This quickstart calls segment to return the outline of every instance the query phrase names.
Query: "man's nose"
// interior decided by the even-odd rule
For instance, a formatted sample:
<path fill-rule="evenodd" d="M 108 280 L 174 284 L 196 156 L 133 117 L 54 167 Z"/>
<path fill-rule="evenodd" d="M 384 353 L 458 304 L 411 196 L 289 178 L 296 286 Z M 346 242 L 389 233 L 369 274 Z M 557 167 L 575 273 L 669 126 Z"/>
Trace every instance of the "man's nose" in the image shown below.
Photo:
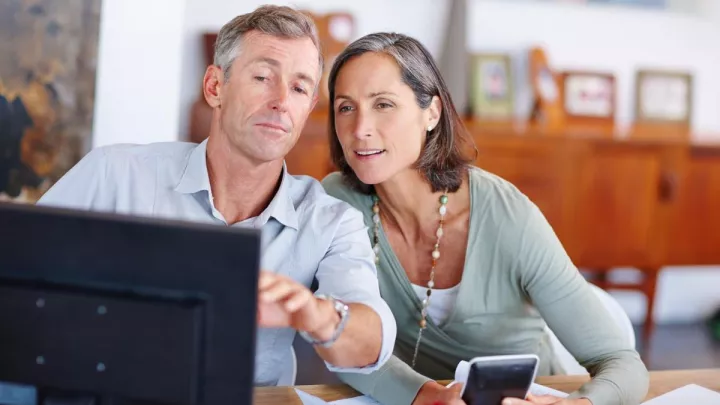
<path fill-rule="evenodd" d="M 288 86 L 283 83 L 279 83 L 273 90 L 274 93 L 270 105 L 271 108 L 279 112 L 286 112 L 288 107 L 289 91 Z"/>

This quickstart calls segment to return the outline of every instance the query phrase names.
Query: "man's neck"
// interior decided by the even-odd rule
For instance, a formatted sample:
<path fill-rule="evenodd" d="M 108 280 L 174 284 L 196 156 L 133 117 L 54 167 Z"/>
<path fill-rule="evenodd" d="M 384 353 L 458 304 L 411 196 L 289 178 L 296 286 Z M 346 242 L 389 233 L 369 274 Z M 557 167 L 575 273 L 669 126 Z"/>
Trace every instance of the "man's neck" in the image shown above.
<path fill-rule="evenodd" d="M 224 142 L 222 138 L 210 136 L 207 143 L 207 161 L 208 173 L 215 207 L 223 216 L 229 225 L 260 215 L 266 208 L 272 200 L 280 184 L 283 164 L 282 160 L 269 162 L 257 163 L 232 150 L 232 146 Z"/>

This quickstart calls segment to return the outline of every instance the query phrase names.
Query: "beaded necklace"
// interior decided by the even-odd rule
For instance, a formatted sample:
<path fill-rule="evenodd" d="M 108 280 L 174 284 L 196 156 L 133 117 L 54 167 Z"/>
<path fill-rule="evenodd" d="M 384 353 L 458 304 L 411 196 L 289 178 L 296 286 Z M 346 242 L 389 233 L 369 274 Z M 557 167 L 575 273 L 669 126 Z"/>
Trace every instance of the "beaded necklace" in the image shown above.
<path fill-rule="evenodd" d="M 447 212 L 448 195 L 444 192 L 439 199 L 440 206 L 438 211 L 440 216 L 439 224 L 436 233 L 436 242 L 433 250 L 431 254 L 432 263 L 430 277 L 427 286 L 426 298 L 422 302 L 421 316 L 418 324 L 419 328 L 411 366 L 415 368 L 416 361 L 423 332 L 427 325 L 427 314 L 434 283 L 435 269 L 437 261 L 440 257 L 439 245 L 443 234 L 443 228 L 444 218 Z M 373 215 L 373 229 L 374 233 L 373 244 L 373 249 L 375 256 L 375 264 L 379 263 L 379 255 L 380 251 L 379 238 L 379 230 L 381 225 L 380 214 L 379 197 L 374 194 L 372 207 Z"/>

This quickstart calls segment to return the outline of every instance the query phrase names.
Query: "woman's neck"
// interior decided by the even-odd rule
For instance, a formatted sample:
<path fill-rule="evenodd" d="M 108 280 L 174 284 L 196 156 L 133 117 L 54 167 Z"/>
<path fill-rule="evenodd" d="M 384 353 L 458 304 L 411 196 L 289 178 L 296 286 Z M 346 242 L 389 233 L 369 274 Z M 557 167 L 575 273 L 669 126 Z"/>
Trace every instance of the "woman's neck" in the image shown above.
<path fill-rule="evenodd" d="M 374 187 L 380 200 L 381 215 L 389 221 L 402 232 L 404 239 L 411 241 L 419 241 L 429 232 L 434 234 L 439 218 L 440 198 L 446 191 L 433 192 L 431 186 L 421 173 L 413 169 L 409 169 Z M 467 181 L 464 174 L 461 188 L 455 193 L 448 194 L 447 213 L 446 220 L 457 214 L 464 213 L 469 207 L 469 194 L 467 190 Z"/>

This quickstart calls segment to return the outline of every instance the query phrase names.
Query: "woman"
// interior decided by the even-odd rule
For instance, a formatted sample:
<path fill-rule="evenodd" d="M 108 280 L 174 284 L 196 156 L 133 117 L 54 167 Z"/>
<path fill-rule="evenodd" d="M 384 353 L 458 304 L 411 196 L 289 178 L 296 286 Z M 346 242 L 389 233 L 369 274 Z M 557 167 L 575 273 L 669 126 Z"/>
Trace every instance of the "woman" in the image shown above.
<path fill-rule="evenodd" d="M 369 375 L 350 374 L 340 375 L 345 382 L 385 404 L 431 404 L 456 402 L 457 391 L 445 388 L 432 380 L 452 379 L 458 361 L 486 355 L 536 353 L 541 359 L 539 375 L 561 374 L 544 329 L 546 323 L 594 378 L 567 399 L 534 397 L 528 402 L 510 398 L 512 404 L 546 403 L 595 405 L 640 403 L 648 389 L 648 374 L 637 352 L 625 342 L 621 333 L 571 261 L 538 208 L 509 182 L 471 165 L 474 156 L 465 150 L 471 144 L 432 57 L 418 41 L 404 35 L 380 33 L 360 38 L 338 56 L 329 75 L 330 107 L 329 120 L 332 160 L 342 170 L 322 180 L 328 193 L 353 205 L 364 214 L 376 255 L 381 292 L 397 319 L 398 327 L 395 355 L 383 368 Z"/>

